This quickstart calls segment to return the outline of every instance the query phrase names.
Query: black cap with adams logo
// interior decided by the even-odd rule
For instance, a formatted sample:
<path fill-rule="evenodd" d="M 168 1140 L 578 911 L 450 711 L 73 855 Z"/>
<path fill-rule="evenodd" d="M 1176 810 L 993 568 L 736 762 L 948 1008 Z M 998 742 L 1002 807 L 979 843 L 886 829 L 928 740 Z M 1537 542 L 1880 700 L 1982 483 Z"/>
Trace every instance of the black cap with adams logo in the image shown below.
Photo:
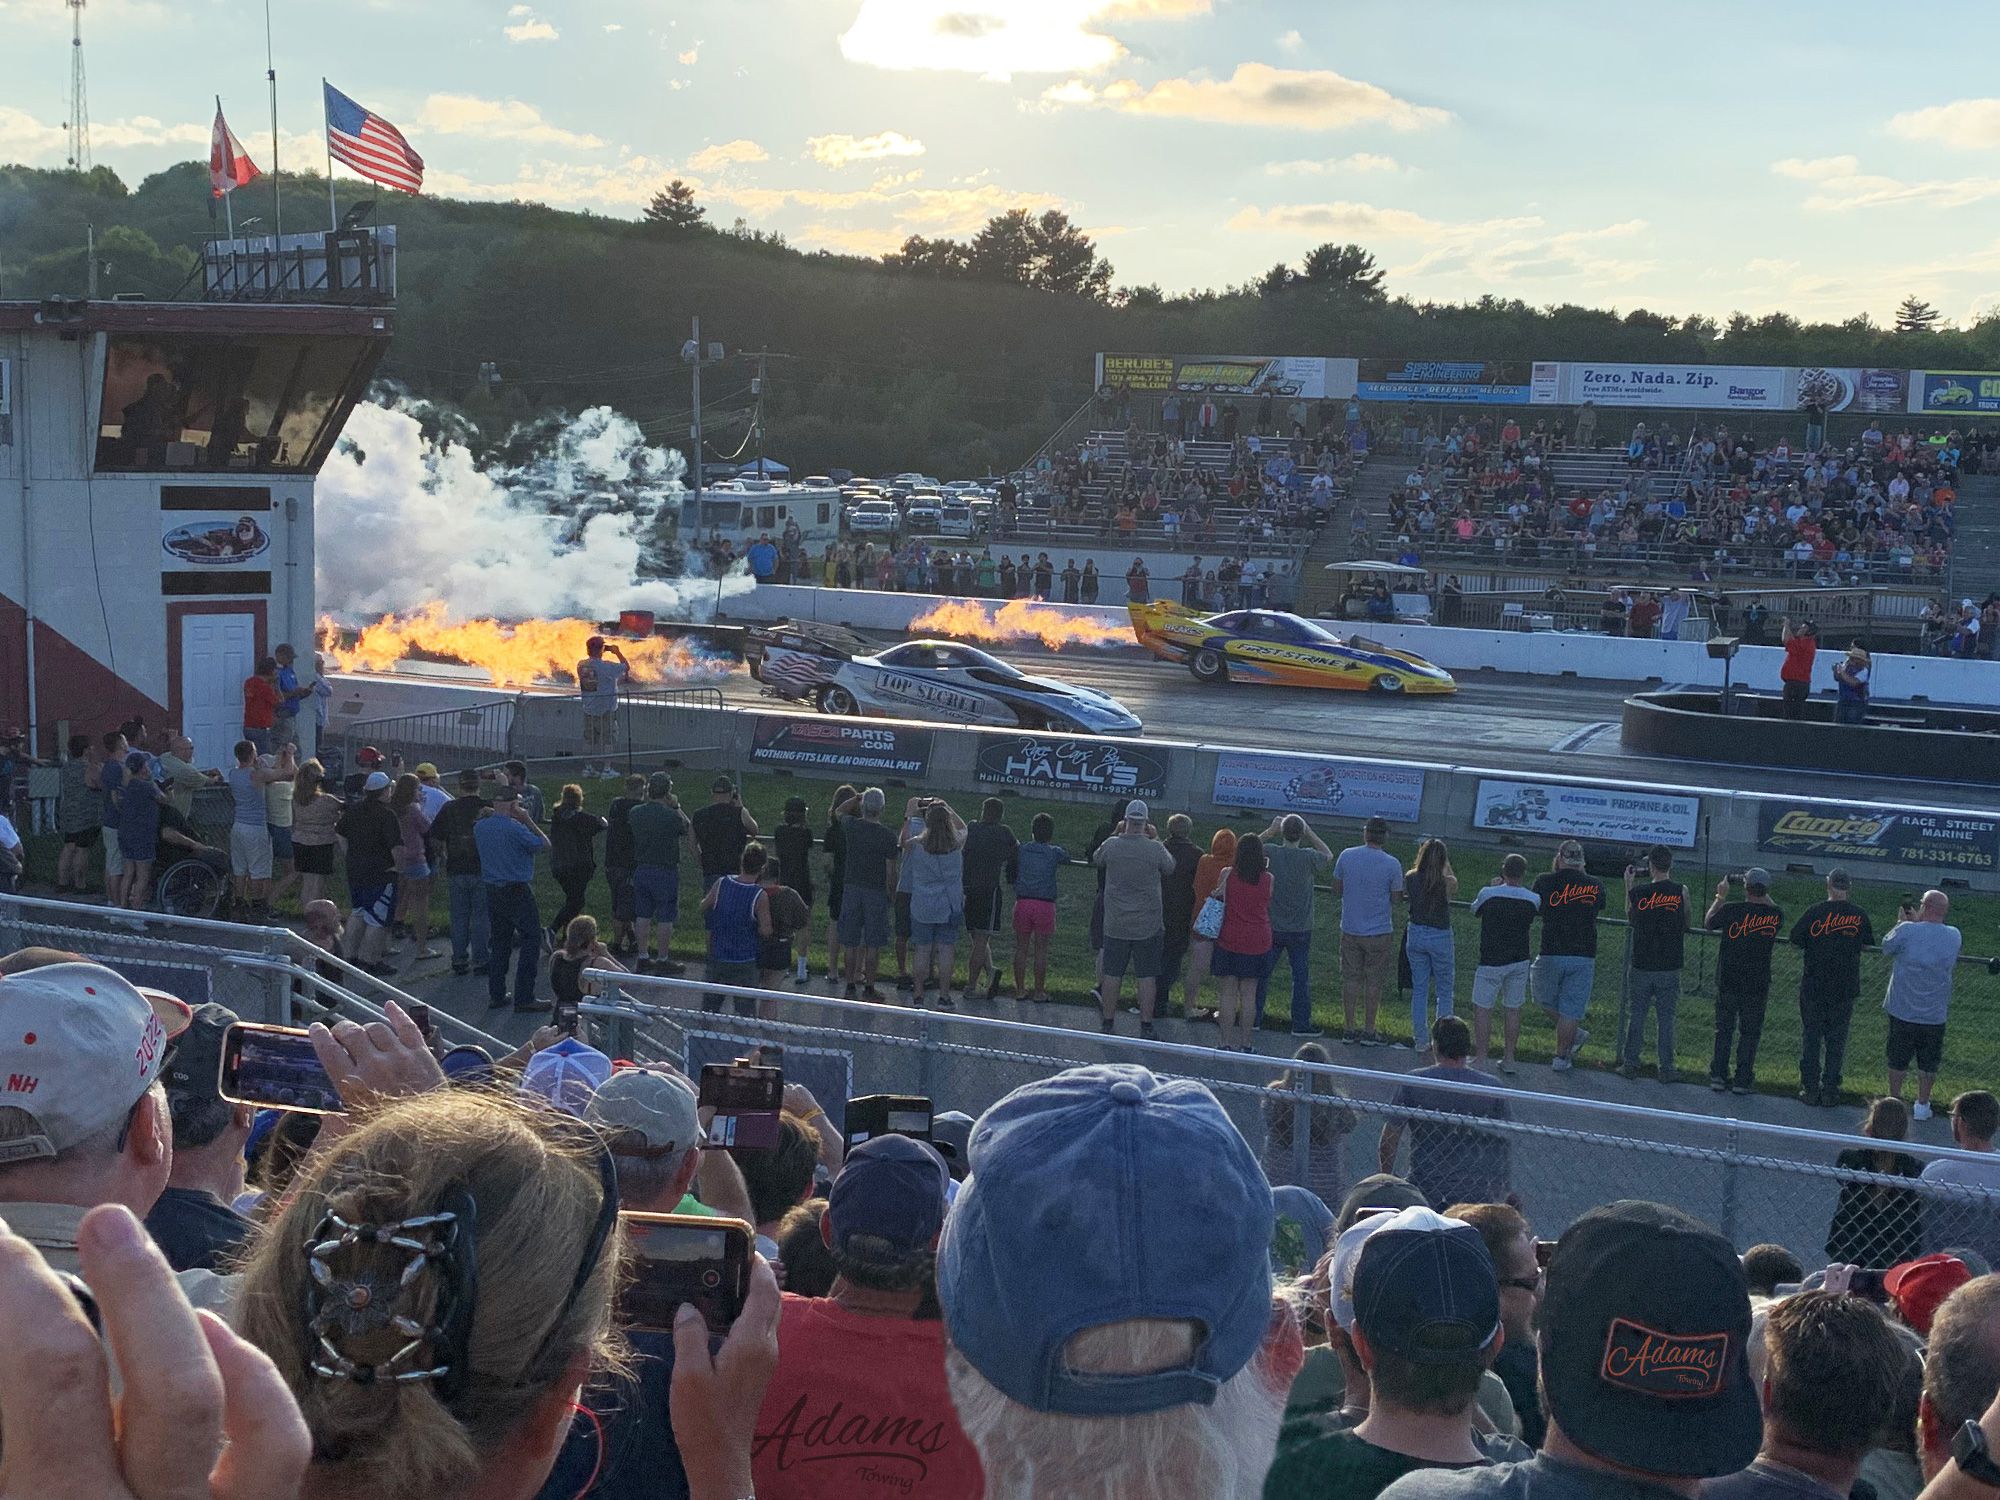
<path fill-rule="evenodd" d="M 1663 1204 L 1627 1200 L 1582 1215 L 1562 1236 L 1549 1263 L 1540 1327 L 1541 1368 L 1550 1414 L 1569 1438 L 1595 1456 L 1645 1473 L 1706 1479 L 1734 1473 L 1755 1458 L 1763 1434 L 1760 1401 L 1749 1375 L 1746 1348 L 1752 1318 L 1742 1264 L 1727 1241 L 1699 1221 Z"/>

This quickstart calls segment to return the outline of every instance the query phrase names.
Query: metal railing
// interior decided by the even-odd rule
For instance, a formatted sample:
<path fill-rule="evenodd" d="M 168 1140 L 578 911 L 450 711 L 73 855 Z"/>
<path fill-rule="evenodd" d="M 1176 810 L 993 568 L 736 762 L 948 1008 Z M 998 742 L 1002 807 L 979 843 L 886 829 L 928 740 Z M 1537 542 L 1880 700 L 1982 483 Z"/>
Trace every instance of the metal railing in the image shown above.
<path fill-rule="evenodd" d="M 446 767 L 486 764 L 510 758 L 514 722 L 522 697 L 518 695 L 429 711 L 350 722 L 340 728 L 344 766 L 354 766 L 354 754 L 365 746 L 401 754 L 411 765 L 428 759 Z"/>
<path fill-rule="evenodd" d="M 603 760 L 603 752 L 586 748 L 582 699 L 574 694 L 520 693 L 507 698 L 418 713 L 351 722 L 341 729 L 344 765 L 352 766 L 354 751 L 369 745 L 408 765 L 430 760 L 445 770 L 490 766 L 514 759 L 535 763 Z M 715 732 L 704 717 L 724 707 L 720 689 L 712 687 L 634 689 L 620 695 L 610 747 L 612 759 L 623 759 L 630 768 L 640 760 L 716 749 Z"/>
<path fill-rule="evenodd" d="M 1271 1180 L 1308 1186 L 1335 1208 L 1346 1188 L 1388 1160 L 1444 1208 L 1456 1202 L 1517 1199 L 1541 1234 L 1552 1235 L 1593 1205 L 1641 1196 L 1676 1205 L 1716 1226 L 1740 1248 L 1759 1242 L 1784 1243 L 1810 1265 L 1825 1261 L 1831 1243 L 1877 1266 L 1929 1249 L 1964 1245 L 1989 1256 L 2000 1249 L 2000 1190 L 1921 1181 L 1916 1165 L 1943 1157 L 1989 1161 L 1960 1151 L 1444 1080 L 1258 1056 L 1095 1032 L 677 979 L 591 971 L 602 993 L 583 1007 L 592 1038 L 615 1055 L 671 1063 L 693 1074 L 758 1042 L 781 1043 L 788 1077 L 807 1084 L 839 1123 L 840 1100 L 867 1092 L 909 1093 L 977 1115 L 1013 1088 L 1072 1066 L 1127 1061 L 1208 1085 L 1262 1159 Z M 1847 1153 L 1887 1146 L 1909 1159 L 1881 1173 Z"/>

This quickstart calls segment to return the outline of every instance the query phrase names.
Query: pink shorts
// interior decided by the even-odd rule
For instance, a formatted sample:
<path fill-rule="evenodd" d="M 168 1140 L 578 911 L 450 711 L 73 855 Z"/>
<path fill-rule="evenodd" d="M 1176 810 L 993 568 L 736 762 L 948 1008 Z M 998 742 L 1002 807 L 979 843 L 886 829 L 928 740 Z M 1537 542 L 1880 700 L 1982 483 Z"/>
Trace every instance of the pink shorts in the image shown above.
<path fill-rule="evenodd" d="M 1013 910 L 1013 929 L 1017 937 L 1035 935 L 1052 936 L 1055 929 L 1056 906 L 1053 901 L 1030 898 L 1017 898 Z"/>

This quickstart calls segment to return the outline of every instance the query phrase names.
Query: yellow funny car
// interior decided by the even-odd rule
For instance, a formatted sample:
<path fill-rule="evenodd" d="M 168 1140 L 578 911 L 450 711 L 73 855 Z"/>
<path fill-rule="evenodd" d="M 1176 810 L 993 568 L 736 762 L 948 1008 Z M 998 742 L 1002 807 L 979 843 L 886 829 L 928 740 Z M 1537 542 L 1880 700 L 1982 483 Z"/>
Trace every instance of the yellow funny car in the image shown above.
<path fill-rule="evenodd" d="M 1317 622 L 1286 612 L 1256 609 L 1203 616 L 1169 600 L 1127 605 L 1138 644 L 1162 659 L 1183 662 L 1197 681 L 1209 684 L 1246 681 L 1391 694 L 1440 694 L 1457 690 L 1451 674 L 1418 656 L 1358 637 L 1337 635 Z"/>

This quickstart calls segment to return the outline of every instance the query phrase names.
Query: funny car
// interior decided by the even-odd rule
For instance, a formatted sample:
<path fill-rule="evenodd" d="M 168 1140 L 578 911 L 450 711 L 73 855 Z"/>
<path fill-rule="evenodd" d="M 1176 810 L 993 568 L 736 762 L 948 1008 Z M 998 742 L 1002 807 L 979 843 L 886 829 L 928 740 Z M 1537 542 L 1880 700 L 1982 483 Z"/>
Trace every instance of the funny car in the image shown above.
<path fill-rule="evenodd" d="M 904 718 L 1093 734 L 1133 734 L 1142 730 L 1141 720 L 1108 694 L 1054 679 L 1027 675 L 981 649 L 949 640 L 917 639 L 879 650 L 851 631 L 815 624 L 785 623 L 748 631 L 744 650 L 751 674 L 774 696 L 809 704 L 828 714 Z"/>
<path fill-rule="evenodd" d="M 1290 613 L 1257 609 L 1204 616 L 1170 601 L 1127 605 L 1138 644 L 1164 660 L 1184 662 L 1196 680 L 1207 684 L 1246 681 L 1383 693 L 1435 694 L 1455 692 L 1457 684 L 1449 673 L 1410 652 L 1393 649 L 1360 637 L 1337 635 L 1317 622 Z"/>

